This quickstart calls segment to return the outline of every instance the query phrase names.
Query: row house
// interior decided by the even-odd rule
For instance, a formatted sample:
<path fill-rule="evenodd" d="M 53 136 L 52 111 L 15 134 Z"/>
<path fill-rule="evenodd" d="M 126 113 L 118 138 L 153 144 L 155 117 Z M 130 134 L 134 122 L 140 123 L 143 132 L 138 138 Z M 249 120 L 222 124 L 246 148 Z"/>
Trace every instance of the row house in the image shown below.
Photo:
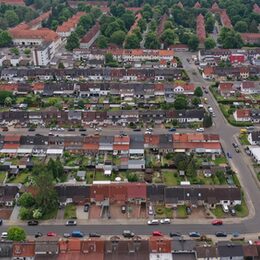
<path fill-rule="evenodd" d="M 259 94 L 260 92 L 260 82 L 248 81 L 243 81 L 240 85 L 240 90 L 242 94 L 248 95 L 255 94 Z"/>
<path fill-rule="evenodd" d="M 80 42 L 80 48 L 90 48 L 91 46 L 95 41 L 100 34 L 100 25 L 98 21 L 97 21 L 94 26 L 92 26 L 88 32 L 84 35 Z"/>
<path fill-rule="evenodd" d="M 206 37 L 205 23 L 204 16 L 201 14 L 200 13 L 197 17 L 196 22 L 196 31 L 200 44 L 204 44 Z"/>
<path fill-rule="evenodd" d="M 94 259 L 99 260 L 111 260 L 120 259 L 129 260 L 133 259 L 138 260 L 144 260 L 163 259 L 167 260 L 182 259 L 196 259 L 200 260 L 213 259 L 259 259 L 260 248 L 258 244 L 235 243 L 231 241 L 220 241 L 213 245 L 207 244 L 202 245 L 200 241 L 181 239 L 172 239 L 167 236 L 150 236 L 145 237 L 136 236 L 131 239 L 126 239 L 119 236 L 115 235 L 109 237 L 81 239 L 73 238 L 64 239 L 41 237 L 34 241 L 12 242 L 14 241 L 1 241 L 0 246 L 0 257 L 4 259 L 32 259 L 68 260 L 73 259 L 82 260 L 86 259 L 90 260 Z"/>

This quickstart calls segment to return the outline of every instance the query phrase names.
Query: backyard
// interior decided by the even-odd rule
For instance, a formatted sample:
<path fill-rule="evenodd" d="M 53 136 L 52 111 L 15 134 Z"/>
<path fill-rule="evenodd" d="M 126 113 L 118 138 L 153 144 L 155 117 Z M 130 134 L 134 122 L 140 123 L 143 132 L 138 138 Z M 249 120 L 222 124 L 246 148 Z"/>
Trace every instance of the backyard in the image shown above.
<path fill-rule="evenodd" d="M 76 216 L 76 206 L 72 204 L 69 204 L 65 206 L 64 213 L 64 219 L 74 219 L 78 218 Z"/>

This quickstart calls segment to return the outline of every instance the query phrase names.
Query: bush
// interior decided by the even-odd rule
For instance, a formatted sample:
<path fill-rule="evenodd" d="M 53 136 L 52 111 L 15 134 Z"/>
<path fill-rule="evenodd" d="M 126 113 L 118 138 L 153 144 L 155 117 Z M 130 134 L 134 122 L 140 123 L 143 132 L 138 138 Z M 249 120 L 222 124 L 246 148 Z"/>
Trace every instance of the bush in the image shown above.
<path fill-rule="evenodd" d="M 164 209 L 160 207 L 156 208 L 156 214 L 159 214 L 160 215 L 164 213 Z"/>

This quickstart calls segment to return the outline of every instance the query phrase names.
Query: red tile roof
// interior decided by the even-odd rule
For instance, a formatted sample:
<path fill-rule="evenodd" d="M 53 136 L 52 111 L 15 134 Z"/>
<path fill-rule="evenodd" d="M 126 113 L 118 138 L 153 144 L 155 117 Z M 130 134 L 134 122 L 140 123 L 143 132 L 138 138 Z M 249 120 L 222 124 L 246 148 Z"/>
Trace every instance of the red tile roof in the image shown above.
<path fill-rule="evenodd" d="M 220 14 L 221 21 L 223 26 L 228 28 L 232 28 L 233 27 L 230 19 L 226 11 L 227 10 L 222 10 L 222 12 Z"/>
<path fill-rule="evenodd" d="M 24 0 L 0 0 L 0 4 L 13 5 L 25 5 L 25 4 Z"/>
<path fill-rule="evenodd" d="M 159 25 L 157 29 L 157 36 L 159 36 L 163 33 L 164 29 L 165 22 L 167 21 L 168 17 L 169 16 L 165 13 L 162 17 L 160 21 Z"/>
<path fill-rule="evenodd" d="M 127 190 L 127 195 L 128 199 L 135 198 L 141 198 L 146 199 L 146 184 L 144 183 L 128 183 L 126 184 Z"/>
<path fill-rule="evenodd" d="M 44 88 L 44 83 L 42 82 L 36 82 L 32 84 L 32 89 L 35 91 L 39 90 L 43 90 Z"/>
<path fill-rule="evenodd" d="M 20 144 L 4 144 L 3 147 L 3 149 L 18 149 L 20 146 Z"/>
<path fill-rule="evenodd" d="M 51 13 L 51 11 L 47 11 L 49 12 L 46 12 L 42 14 L 36 18 L 29 22 L 28 23 L 29 26 L 32 27 L 37 25 L 46 20 L 50 17 Z"/>
<path fill-rule="evenodd" d="M 59 33 L 60 32 L 69 32 L 76 28 L 77 24 L 79 23 L 80 19 L 84 14 L 85 16 L 85 12 L 78 12 L 70 18 L 61 25 L 59 26 L 58 27 L 56 31 Z"/>
<path fill-rule="evenodd" d="M 19 258 L 19 257 L 23 258 L 30 257 L 34 257 L 35 255 L 35 243 L 33 242 L 23 242 L 17 243 L 19 242 L 15 242 L 14 241 L 13 246 L 12 256 L 15 257 Z"/>
<path fill-rule="evenodd" d="M 200 42 L 203 43 L 204 43 L 204 42 L 206 38 L 206 34 L 205 25 L 204 16 L 201 14 L 197 16 L 197 30 L 196 28 L 197 35 L 199 39 Z"/>
<path fill-rule="evenodd" d="M 85 35 L 81 40 L 81 43 L 87 43 L 91 41 L 93 37 L 97 34 L 100 29 L 100 25 L 99 22 L 96 22 L 96 23 Z"/>
<path fill-rule="evenodd" d="M 237 109 L 236 112 L 237 118 L 243 118 L 250 117 L 251 113 L 252 112 L 248 109 Z"/>
<path fill-rule="evenodd" d="M 240 34 L 243 41 L 246 42 L 256 42 L 260 40 L 260 33 L 242 33 Z"/>
<path fill-rule="evenodd" d="M 171 253 L 171 241 L 170 239 L 165 237 L 160 237 L 152 236 L 149 238 L 149 242 L 150 252 L 153 253 Z"/>
<path fill-rule="evenodd" d="M 220 83 L 219 86 L 219 90 L 222 92 L 232 91 L 233 89 L 233 83 L 226 82 L 224 83 Z"/>
<path fill-rule="evenodd" d="M 3 91 L 11 91 L 9 92 L 17 91 L 18 85 L 19 84 L 13 84 L 15 83 L 11 84 L 6 83 L 8 84 L 0 84 L 0 90 Z"/>
<path fill-rule="evenodd" d="M 21 136 L 19 135 L 7 134 L 9 135 L 5 135 L 4 140 L 4 142 L 8 142 L 19 143 L 20 141 Z"/>
<path fill-rule="evenodd" d="M 255 3 L 253 6 L 253 12 L 258 13 L 256 14 L 260 14 L 260 7 Z"/>
<path fill-rule="evenodd" d="M 194 8 L 198 8 L 196 9 L 201 8 L 201 4 L 198 2 L 196 2 L 194 6 Z"/>
<path fill-rule="evenodd" d="M 213 74 L 214 72 L 214 68 L 212 67 L 206 67 L 203 69 L 203 73 L 207 76 L 209 76 Z"/>
<path fill-rule="evenodd" d="M 142 19 L 142 14 L 139 12 L 138 12 L 135 17 L 135 21 L 133 25 L 131 27 L 128 33 L 129 34 L 131 34 L 135 28 L 137 28 L 139 20 Z"/>

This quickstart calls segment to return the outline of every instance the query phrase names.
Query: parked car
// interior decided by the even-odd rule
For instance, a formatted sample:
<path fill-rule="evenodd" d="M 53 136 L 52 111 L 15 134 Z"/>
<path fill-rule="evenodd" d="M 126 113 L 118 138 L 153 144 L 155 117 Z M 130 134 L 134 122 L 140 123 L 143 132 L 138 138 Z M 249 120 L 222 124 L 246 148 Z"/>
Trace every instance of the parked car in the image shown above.
<path fill-rule="evenodd" d="M 197 128 L 196 131 L 199 132 L 204 132 L 204 128 Z"/>
<path fill-rule="evenodd" d="M 58 235 L 54 232 L 49 232 L 48 231 L 47 236 L 53 237 Z"/>
<path fill-rule="evenodd" d="M 227 152 L 227 157 L 230 159 L 232 159 L 232 154 L 229 152 Z"/>
<path fill-rule="evenodd" d="M 236 210 L 235 209 L 230 207 L 229 210 L 231 215 L 234 216 L 236 215 Z"/>
<path fill-rule="evenodd" d="M 216 232 L 215 235 L 217 237 L 227 237 L 227 233 L 225 232 Z"/>
<path fill-rule="evenodd" d="M 148 213 L 149 215 L 153 215 L 154 214 L 153 207 L 150 205 L 148 208 Z"/>
<path fill-rule="evenodd" d="M 3 239 L 7 238 L 8 237 L 8 233 L 6 232 L 2 232 L 1 237 Z"/>
<path fill-rule="evenodd" d="M 155 219 L 151 220 L 150 219 L 147 223 L 149 224 L 147 225 L 159 225 L 160 224 L 159 220 Z"/>
<path fill-rule="evenodd" d="M 240 151 L 238 147 L 236 148 L 235 149 L 236 153 L 240 153 Z"/>
<path fill-rule="evenodd" d="M 169 235 L 171 237 L 181 237 L 182 236 L 181 233 L 177 232 L 170 232 Z"/>
<path fill-rule="evenodd" d="M 65 238 L 70 238 L 71 236 L 71 234 L 69 233 L 64 233 L 63 236 Z"/>
<path fill-rule="evenodd" d="M 84 234 L 80 231 L 74 231 L 71 233 L 71 237 L 84 237 Z"/>
<path fill-rule="evenodd" d="M 36 130 L 35 128 L 29 128 L 28 131 L 32 132 Z"/>
<path fill-rule="evenodd" d="M 212 223 L 212 225 L 223 225 L 223 221 L 221 220 L 213 220 Z"/>
<path fill-rule="evenodd" d="M 84 207 L 84 212 L 88 212 L 89 210 L 89 206 L 90 208 L 89 204 L 85 204 Z"/>
<path fill-rule="evenodd" d="M 192 212 L 192 209 L 188 206 L 187 205 L 186 210 L 186 211 L 189 216 Z"/>
<path fill-rule="evenodd" d="M 40 223 L 36 220 L 31 220 L 27 222 L 28 226 L 35 226 L 39 224 Z"/>
<path fill-rule="evenodd" d="M 4 224 L 3 223 L 3 220 L 1 218 L 0 220 L 0 225 Z"/>
<path fill-rule="evenodd" d="M 89 233 L 89 237 L 102 237 L 100 236 L 102 235 L 95 232 L 91 232 L 93 233 Z"/>
<path fill-rule="evenodd" d="M 189 235 L 191 237 L 200 237 L 201 236 L 199 232 L 190 232 Z"/>
<path fill-rule="evenodd" d="M 133 130 L 133 131 L 138 132 L 142 131 L 141 130 L 140 128 L 136 128 L 134 129 Z"/>
<path fill-rule="evenodd" d="M 171 128 L 170 127 L 169 132 L 175 132 L 176 130 L 176 128 Z"/>
<path fill-rule="evenodd" d="M 163 219 L 161 219 L 160 222 L 162 224 L 170 224 L 171 222 L 171 220 L 167 218 Z"/>
<path fill-rule="evenodd" d="M 162 231 L 153 231 L 152 234 L 154 236 L 162 236 L 164 235 L 160 232 Z"/>
<path fill-rule="evenodd" d="M 66 222 L 66 226 L 76 226 L 77 224 L 76 220 L 69 220 Z"/>
<path fill-rule="evenodd" d="M 75 131 L 75 128 L 69 128 L 68 131 Z"/>
<path fill-rule="evenodd" d="M 233 142 L 232 144 L 234 148 L 238 147 L 238 145 L 237 144 Z"/>
<path fill-rule="evenodd" d="M 79 131 L 81 132 L 85 132 L 87 130 L 84 128 L 80 128 Z"/>
<path fill-rule="evenodd" d="M 124 230 L 122 235 L 126 238 L 131 238 L 135 236 L 135 234 L 129 230 Z"/>
<path fill-rule="evenodd" d="M 121 208 L 121 213 L 124 214 L 126 213 L 126 205 L 122 205 Z"/>
<path fill-rule="evenodd" d="M 232 233 L 232 235 L 235 239 L 236 238 L 240 236 L 240 233 L 235 231 L 235 232 Z"/>
<path fill-rule="evenodd" d="M 229 211 L 229 210 L 228 206 L 224 204 L 223 206 L 222 204 L 222 208 L 224 213 L 228 213 Z"/>
<path fill-rule="evenodd" d="M 43 236 L 44 235 L 40 232 L 38 232 L 35 234 L 35 238 L 38 238 Z"/>

